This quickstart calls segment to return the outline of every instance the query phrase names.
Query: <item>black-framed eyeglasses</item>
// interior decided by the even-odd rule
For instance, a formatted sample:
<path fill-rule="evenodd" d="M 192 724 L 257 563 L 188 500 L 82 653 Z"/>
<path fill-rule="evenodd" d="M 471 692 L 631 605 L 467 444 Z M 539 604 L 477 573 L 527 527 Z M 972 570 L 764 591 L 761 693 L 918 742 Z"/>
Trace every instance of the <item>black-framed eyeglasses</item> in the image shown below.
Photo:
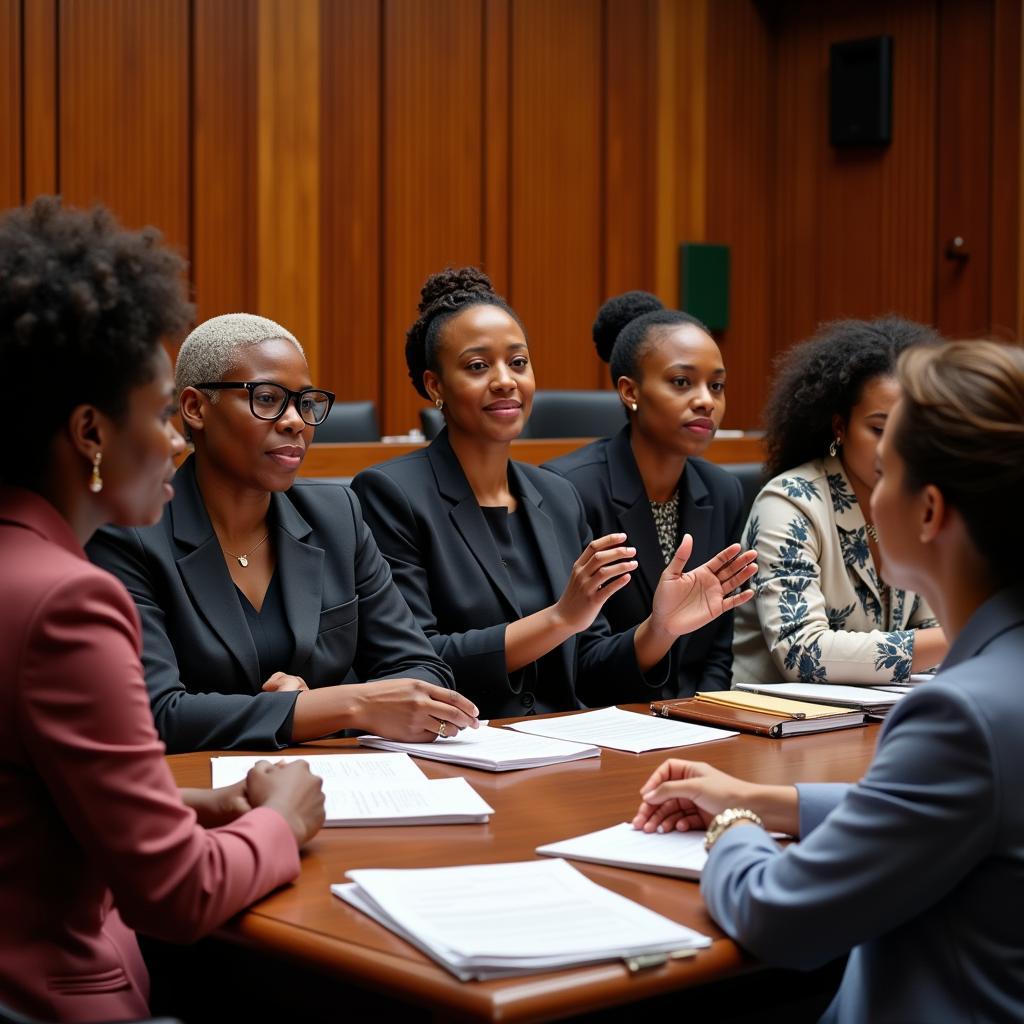
<path fill-rule="evenodd" d="M 335 393 L 312 387 L 294 391 L 272 382 L 264 381 L 247 382 L 237 381 L 196 383 L 195 388 L 215 390 L 244 389 L 248 391 L 250 409 L 253 415 L 262 420 L 275 421 L 283 416 L 290 402 L 294 400 L 297 411 L 304 422 L 312 426 L 320 425 L 325 421 L 335 401 Z"/>

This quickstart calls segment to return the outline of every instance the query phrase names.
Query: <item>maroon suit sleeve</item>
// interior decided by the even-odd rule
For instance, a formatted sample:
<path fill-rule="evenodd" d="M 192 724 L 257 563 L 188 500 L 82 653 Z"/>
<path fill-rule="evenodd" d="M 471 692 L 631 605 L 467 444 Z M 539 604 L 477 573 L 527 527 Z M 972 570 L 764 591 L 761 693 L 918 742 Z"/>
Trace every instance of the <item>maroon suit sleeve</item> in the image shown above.
<path fill-rule="evenodd" d="M 120 914 L 130 926 L 170 941 L 192 941 L 300 872 L 296 842 L 283 817 L 266 807 L 251 811 L 227 826 L 206 831 L 197 824 L 195 812 L 184 805 L 164 758 L 164 748 L 155 731 L 139 659 L 140 635 L 135 607 L 120 583 L 95 568 L 83 566 L 83 573 L 61 582 L 48 594 L 35 615 L 19 669 L 21 687 L 16 703 L 20 736 L 67 825 L 112 891 Z"/>

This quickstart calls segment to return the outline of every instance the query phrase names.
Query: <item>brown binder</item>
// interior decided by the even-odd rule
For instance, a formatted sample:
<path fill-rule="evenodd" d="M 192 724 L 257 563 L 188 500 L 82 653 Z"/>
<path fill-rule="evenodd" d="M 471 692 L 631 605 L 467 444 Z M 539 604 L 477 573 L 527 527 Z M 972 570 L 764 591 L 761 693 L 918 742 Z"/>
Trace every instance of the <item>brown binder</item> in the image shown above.
<path fill-rule="evenodd" d="M 861 711 L 848 712 L 840 711 L 834 715 L 809 719 L 783 718 L 779 716 L 715 704 L 689 698 L 651 702 L 650 707 L 652 713 L 661 716 L 711 726 L 775 738 L 860 726 L 865 725 L 866 717 Z"/>

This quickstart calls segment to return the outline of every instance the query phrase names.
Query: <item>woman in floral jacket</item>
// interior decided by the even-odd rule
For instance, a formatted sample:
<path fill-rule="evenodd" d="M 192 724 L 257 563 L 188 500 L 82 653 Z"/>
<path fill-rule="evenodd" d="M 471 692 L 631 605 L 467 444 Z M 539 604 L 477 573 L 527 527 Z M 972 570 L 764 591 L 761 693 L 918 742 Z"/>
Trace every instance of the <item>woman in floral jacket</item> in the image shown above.
<path fill-rule="evenodd" d="M 937 664 L 946 652 L 946 640 L 923 599 L 911 592 L 888 587 L 868 504 L 876 479 L 875 450 L 889 412 L 900 394 L 894 375 L 898 354 L 913 344 L 940 342 L 932 329 L 905 320 L 889 318 L 869 322 L 852 320 L 829 323 L 811 340 L 793 349 L 783 360 L 766 407 L 767 484 L 755 500 L 745 529 L 745 546 L 757 550 L 756 600 L 736 610 L 733 675 L 735 682 L 898 683 Z"/>

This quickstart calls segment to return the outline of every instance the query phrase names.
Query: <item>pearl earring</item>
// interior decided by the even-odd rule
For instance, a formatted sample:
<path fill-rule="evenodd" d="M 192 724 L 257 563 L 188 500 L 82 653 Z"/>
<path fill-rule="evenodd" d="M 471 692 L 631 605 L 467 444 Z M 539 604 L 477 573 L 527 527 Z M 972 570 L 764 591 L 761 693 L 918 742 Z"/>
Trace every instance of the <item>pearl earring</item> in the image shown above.
<path fill-rule="evenodd" d="M 95 494 L 100 493 L 103 488 L 103 481 L 100 472 L 100 467 L 102 460 L 102 451 L 97 451 L 94 456 L 92 466 L 92 470 L 88 486 L 90 491 Z"/>

